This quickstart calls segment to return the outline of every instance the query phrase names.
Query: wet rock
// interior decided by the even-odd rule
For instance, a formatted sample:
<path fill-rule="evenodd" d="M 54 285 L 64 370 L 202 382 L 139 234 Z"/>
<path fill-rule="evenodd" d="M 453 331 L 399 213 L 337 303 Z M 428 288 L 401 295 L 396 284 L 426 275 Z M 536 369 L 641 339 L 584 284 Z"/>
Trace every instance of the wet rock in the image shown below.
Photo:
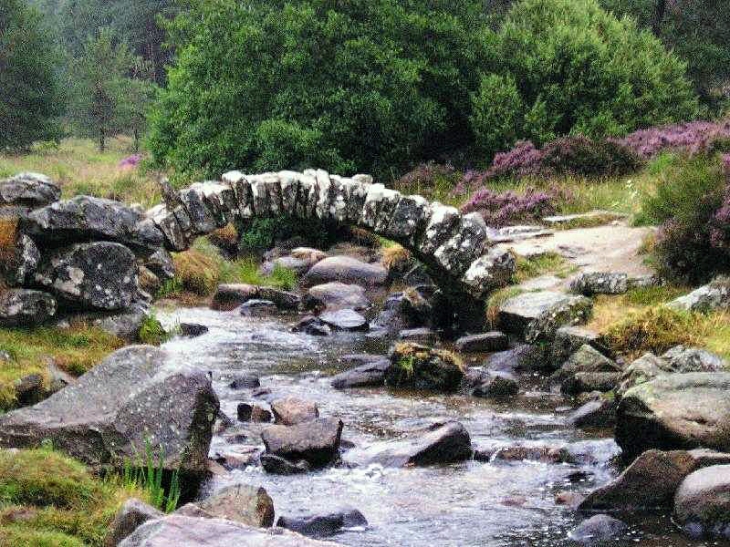
<path fill-rule="evenodd" d="M 730 309 L 730 277 L 718 277 L 709 284 L 699 288 L 687 295 L 678 298 L 669 303 L 668 306 L 676 309 L 705 312 L 715 310 Z"/>
<path fill-rule="evenodd" d="M 578 349 L 553 375 L 553 379 L 557 381 L 564 381 L 575 376 L 577 373 L 621 373 L 621 368 L 613 361 L 589 345 L 585 344 Z"/>
<path fill-rule="evenodd" d="M 543 347 L 535 345 L 521 344 L 510 350 L 497 353 L 489 357 L 485 364 L 488 369 L 498 371 L 512 372 L 515 371 L 529 371 L 549 369 L 550 361 Z"/>
<path fill-rule="evenodd" d="M 561 392 L 568 395 L 576 395 L 581 393 L 600 392 L 609 392 L 616 388 L 620 380 L 621 374 L 618 372 L 579 372 L 566 378 L 561 385 Z"/>
<path fill-rule="evenodd" d="M 715 372 L 711 373 L 681 373 L 664 375 L 632 388 L 625 393 L 620 403 L 617 414 L 616 441 L 622 447 L 626 460 L 633 458 L 647 450 L 654 448 L 668 450 L 704 447 L 726 452 L 730 451 L 730 373 Z"/>
<path fill-rule="evenodd" d="M 313 336 L 328 336 L 332 333 L 332 329 L 319 318 L 314 316 L 307 316 L 303 318 L 292 327 L 292 332 L 301 332 Z"/>
<path fill-rule="evenodd" d="M 369 329 L 369 325 L 366 318 L 352 309 L 342 309 L 335 311 L 327 311 L 321 314 L 319 318 L 323 323 L 336 330 L 351 331 L 365 331 Z"/>
<path fill-rule="evenodd" d="M 311 537 L 328 537 L 340 532 L 343 528 L 366 527 L 368 523 L 364 515 L 356 509 L 347 509 L 324 515 L 316 515 L 300 517 L 287 517 L 283 516 L 278 519 L 277 526 Z"/>
<path fill-rule="evenodd" d="M 203 477 L 208 471 L 208 452 L 214 420 L 218 412 L 218 402 L 207 373 L 171 361 L 165 350 L 148 346 L 135 346 L 119 350 L 69 386 L 36 405 L 0 416 L 0 446 L 7 448 L 39 447 L 47 438 L 52 441 L 54 447 L 94 467 L 109 464 L 121 468 L 125 462 L 145 453 L 145 444 L 150 438 L 155 440 L 154 448 L 164 450 L 163 466 L 166 470 L 179 469 L 183 476 Z"/>
<path fill-rule="evenodd" d="M 385 372 L 390 365 L 390 361 L 386 358 L 380 357 L 380 359 L 359 366 L 334 376 L 330 382 L 332 387 L 336 389 L 343 389 L 363 387 L 374 387 L 383 386 L 385 382 Z"/>
<path fill-rule="evenodd" d="M 639 456 L 621 475 L 611 482 L 591 492 L 578 509 L 585 511 L 618 511 L 629 512 L 649 510 L 671 506 L 676 492 L 683 480 L 697 469 L 718 463 L 730 462 L 730 454 L 725 454 L 702 450 L 688 451 L 670 451 L 648 450 Z"/>
<path fill-rule="evenodd" d="M 257 404 L 245 403 L 240 403 L 237 407 L 237 417 L 239 421 L 244 422 L 264 423 L 268 423 L 272 421 L 272 413 L 268 410 Z"/>
<path fill-rule="evenodd" d="M 338 453 L 343 425 L 343 421 L 333 418 L 319 418 L 314 420 L 291 426 L 278 425 L 270 426 L 262 432 L 262 438 L 268 454 L 272 454 L 293 462 L 305 460 L 314 468 L 323 467 L 333 462 Z"/>
<path fill-rule="evenodd" d="M 364 310 L 370 307 L 370 302 L 365 295 L 365 289 L 358 285 L 350 284 L 346 284 L 339 282 L 333 282 L 311 287 L 304 299 L 304 304 L 307 309 L 325 309 L 329 310 L 352 309 L 358 311 Z"/>
<path fill-rule="evenodd" d="M 127 537 L 143 524 L 147 521 L 160 518 L 164 516 L 162 512 L 136 498 L 131 498 L 126 501 L 118 511 L 109 527 L 109 530 L 104 540 L 104 547 L 116 547 Z"/>
<path fill-rule="evenodd" d="M 705 350 L 696 348 L 689 348 L 680 345 L 673 348 L 664 353 L 661 357 L 669 366 L 672 371 L 681 373 L 694 372 L 716 372 L 725 370 L 729 365 L 725 360 L 718 356 Z"/>
<path fill-rule="evenodd" d="M 150 219 L 125 205 L 115 201 L 87 196 L 78 196 L 70 200 L 55 203 L 29 213 L 21 222 L 21 229 L 39 243 L 56 244 L 76 241 L 81 242 L 93 239 L 118 242 L 146 255 L 153 253 L 164 245 L 164 235 Z"/>
<path fill-rule="evenodd" d="M 677 490 L 674 502 L 674 515 L 686 531 L 694 531 L 693 535 L 705 537 L 715 537 L 730 539 L 730 475 L 730 465 L 718 465 L 704 468 L 696 471 L 686 477 Z"/>
<path fill-rule="evenodd" d="M 8 259 L 4 259 L 0 265 L 0 278 L 4 278 L 10 286 L 22 286 L 31 281 L 32 275 L 36 270 L 40 262 L 41 258 L 40 252 L 33 240 L 24 234 L 20 234 L 17 238 L 15 244 L 12 254 Z"/>
<path fill-rule="evenodd" d="M 242 372 L 238 372 L 234 373 L 230 373 L 226 376 L 230 379 L 229 387 L 235 390 L 256 388 L 260 387 L 260 381 L 259 377 L 253 374 Z"/>
<path fill-rule="evenodd" d="M 591 314 L 592 308 L 592 302 L 588 298 L 581 296 L 573 296 L 547 291 L 524 293 L 509 299 L 500 306 L 499 319 L 503 329 L 522 336 L 527 343 L 552 342 L 558 329 L 563 326 L 580 324 L 585 322 Z"/>
<path fill-rule="evenodd" d="M 235 309 L 250 300 L 267 300 L 273 302 L 279 310 L 294 310 L 298 309 L 301 303 L 301 299 L 297 294 L 272 288 L 245 284 L 223 284 L 218 286 L 211 303 L 211 309 L 217 310 L 228 311 Z"/>
<path fill-rule="evenodd" d="M 567 506 L 573 509 L 577 509 L 577 508 L 584 499 L 584 496 L 576 492 L 568 491 L 559 491 L 555 496 L 555 501 L 556 505 L 562 505 Z"/>
<path fill-rule="evenodd" d="M 584 545 L 599 545 L 618 540 L 628 532 L 628 526 L 623 522 L 610 516 L 601 514 L 602 515 L 596 515 L 583 522 L 571 531 L 568 535 L 569 538 Z"/>
<path fill-rule="evenodd" d="M 383 285 L 387 278 L 387 270 L 379 264 L 369 264 L 347 256 L 327 257 L 313 266 L 303 278 L 301 282 L 302 286 L 307 287 L 333 282 L 361 285 L 365 287 L 371 287 Z"/>
<path fill-rule="evenodd" d="M 54 297 L 47 293 L 35 290 L 17 289 L 11 289 L 0 292 L 0 326 L 5 328 L 23 326 L 39 325 L 54 316 L 57 310 L 57 303 Z"/>
<path fill-rule="evenodd" d="M 617 403 L 615 400 L 601 397 L 587 402 L 570 414 L 568 421 L 577 427 L 584 428 L 606 428 L 611 427 L 615 424 Z"/>
<path fill-rule="evenodd" d="M 572 292 L 586 296 L 592 296 L 598 294 L 603 294 L 614 295 L 626 293 L 629 287 L 628 280 L 628 276 L 626 273 L 598 272 L 585 272 L 580 274 L 570 282 L 570 289 Z"/>
<path fill-rule="evenodd" d="M 583 327 L 568 326 L 559 328 L 556 332 L 551 350 L 552 364 L 557 369 L 567 360 L 580 348 L 584 345 L 590 346 L 605 355 L 609 356 L 609 350 L 601 344 L 598 334 Z"/>
<path fill-rule="evenodd" d="M 398 334 L 398 338 L 403 341 L 410 342 L 415 342 L 425 344 L 437 344 L 439 341 L 438 333 L 426 327 L 420 327 L 418 328 L 407 329 L 401 330 Z"/>
<path fill-rule="evenodd" d="M 390 365 L 386 371 L 385 379 L 388 386 L 396 388 L 406 388 L 448 392 L 457 390 L 464 376 L 464 367 L 457 357 L 448 351 L 433 349 L 414 343 L 400 343 L 395 346 L 390 357 Z"/>
<path fill-rule="evenodd" d="M 496 461 L 516 462 L 529 461 L 533 461 L 552 464 L 571 463 L 575 463 L 572 457 L 564 446 L 536 445 L 515 444 L 507 446 L 500 446 L 489 449 L 482 448 L 475 451 L 474 456 L 475 460 L 487 462 Z"/>
<path fill-rule="evenodd" d="M 270 474 L 287 475 L 291 475 L 307 473 L 311 470 L 311 466 L 307 461 L 303 460 L 294 463 L 284 458 L 270 454 L 262 454 L 260 457 L 260 462 L 265 471 Z"/>
<path fill-rule="evenodd" d="M 186 337 L 198 337 L 204 334 L 208 333 L 209 329 L 207 326 L 193 323 L 179 323 L 179 329 L 180 335 Z"/>
<path fill-rule="evenodd" d="M 253 317 L 258 317 L 272 315 L 277 313 L 278 309 L 275 303 L 268 300 L 253 299 L 246 302 L 239 307 L 239 312 L 242 316 Z"/>
<path fill-rule="evenodd" d="M 177 514 L 146 522 L 120 544 L 120 547 L 167 547 L 172 545 L 190 547 L 337 547 L 334 543 L 308 539 L 298 534 L 277 528 L 257 528 L 222 519 L 186 516 L 182 514 Z"/>
<path fill-rule="evenodd" d="M 61 196 L 61 188 L 48 177 L 37 173 L 25 172 L 0 181 L 0 205 L 7 205 L 34 208 L 42 207 L 58 201 Z"/>
<path fill-rule="evenodd" d="M 275 515 L 273 501 L 264 488 L 241 484 L 237 484 L 223 488 L 210 497 L 196 503 L 202 510 L 214 517 L 228 520 L 255 527 L 272 527 Z"/>
<path fill-rule="evenodd" d="M 515 396 L 519 390 L 519 385 L 517 379 L 509 373 L 493 371 L 488 373 L 486 378 L 472 391 L 472 395 L 477 397 L 495 399 L 505 399 Z"/>
<path fill-rule="evenodd" d="M 489 332 L 465 336 L 456 340 L 455 345 L 457 351 L 466 353 L 475 352 L 495 352 L 507 350 L 509 345 L 509 341 L 506 334 L 496 331 Z"/>
<path fill-rule="evenodd" d="M 313 420 L 319 417 L 319 411 L 316 402 L 290 397 L 272 401 L 271 406 L 276 423 L 286 425 L 294 425 Z"/>
<path fill-rule="evenodd" d="M 400 467 L 412 465 L 421 466 L 452 463 L 463 461 L 472 458 L 472 448 L 469 434 L 461 423 L 453 421 L 442 424 L 437 424 L 431 427 L 428 432 L 415 439 L 390 443 L 390 445 L 371 454 L 371 461 L 394 467 Z"/>
<path fill-rule="evenodd" d="M 73 245 L 56 251 L 45 257 L 34 277 L 35 282 L 46 288 L 69 305 L 82 309 L 99 310 L 118 310 L 128 308 L 137 295 L 137 268 L 135 256 L 128 248 L 118 243 L 104 242 L 92 242 Z"/>

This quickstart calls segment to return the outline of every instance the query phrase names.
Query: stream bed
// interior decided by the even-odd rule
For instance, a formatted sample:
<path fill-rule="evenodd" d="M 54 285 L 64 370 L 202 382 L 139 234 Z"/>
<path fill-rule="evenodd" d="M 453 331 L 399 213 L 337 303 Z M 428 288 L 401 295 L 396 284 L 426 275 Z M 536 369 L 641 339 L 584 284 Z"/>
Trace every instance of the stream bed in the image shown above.
<path fill-rule="evenodd" d="M 459 547 L 576 546 L 567 534 L 581 519 L 569 508 L 555 503 L 556 493 L 564 491 L 584 494 L 617 476 L 611 461 L 620 451 L 607 432 L 604 437 L 590 435 L 567 424 L 566 400 L 547 389 L 539 377 L 522 377 L 520 396 L 506 404 L 466 396 L 395 393 L 384 388 L 336 390 L 329 385 L 330 376 L 353 365 L 342 365 L 341 356 L 356 353 L 386 353 L 391 341 L 362 333 L 337 333 L 324 339 L 288 331 L 294 317 L 247 318 L 236 312 L 218 312 L 203 308 L 159 309 L 156 314 L 167 328 L 179 323 L 199 323 L 209 328 L 209 332 L 197 338 L 175 338 L 163 346 L 181 362 L 211 371 L 223 412 L 235 421 L 237 404 L 254 400 L 251 389 L 231 390 L 225 378 L 226 373 L 241 371 L 255 373 L 273 398 L 293 396 L 317 402 L 321 416 L 334 416 L 344 420 L 343 444 L 352 447 L 344 451 L 339 465 L 319 471 L 293 476 L 268 475 L 256 464 L 214 477 L 206 486 L 206 494 L 238 482 L 263 486 L 274 500 L 277 516 L 300 516 L 325 513 L 346 507 L 358 508 L 368 519 L 369 527 L 344 531 L 331 539 L 346 546 Z M 513 445 L 565 445 L 578 464 L 560 464 L 531 461 L 472 461 L 447 466 L 392 468 L 366 463 L 367 451 L 389 441 L 400 440 L 433 423 L 456 419 L 465 425 L 476 449 Z M 637 517 L 631 524 L 631 539 L 614 545 L 639 545 L 653 547 L 696 547 L 720 544 L 713 542 L 690 542 L 677 534 L 668 517 Z M 263 424 L 241 424 L 214 436 L 210 456 L 262 444 L 257 434 Z"/>

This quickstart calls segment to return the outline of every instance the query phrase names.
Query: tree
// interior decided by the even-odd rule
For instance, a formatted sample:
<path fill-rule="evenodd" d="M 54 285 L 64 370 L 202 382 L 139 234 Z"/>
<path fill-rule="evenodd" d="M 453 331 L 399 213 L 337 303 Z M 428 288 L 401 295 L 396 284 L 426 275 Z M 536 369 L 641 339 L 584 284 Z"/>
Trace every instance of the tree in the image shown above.
<path fill-rule="evenodd" d="M 667 50 L 650 32 L 638 30 L 633 20 L 619 20 L 602 9 L 595 0 L 522 0 L 514 5 L 500 30 L 486 33 L 484 39 L 489 56 L 483 72 L 512 80 L 519 96 L 494 100 L 496 90 L 489 88 L 473 97 L 474 111 L 480 115 L 472 118 L 475 133 L 489 136 L 482 151 L 487 159 L 498 150 L 489 144 L 518 139 L 530 139 L 539 145 L 558 136 L 578 133 L 593 137 L 625 134 L 637 128 L 690 119 L 697 113 L 697 99 L 685 74 L 685 64 Z M 513 135 L 496 121 L 516 118 L 517 133 Z"/>
<path fill-rule="evenodd" d="M 21 0 L 3 0 L 0 4 L 0 149 L 24 149 L 35 141 L 55 139 L 61 135 L 57 120 L 62 111 L 63 104 L 54 68 L 57 57 L 55 47 L 43 28 L 41 17 L 35 9 L 29 7 Z"/>
<path fill-rule="evenodd" d="M 139 114 L 148 95 L 143 89 L 143 84 L 131 78 L 135 69 L 142 61 L 131 53 L 125 43 L 115 43 L 111 31 L 105 28 L 101 30 L 97 37 L 88 39 L 79 58 L 73 60 L 71 70 L 73 91 L 72 98 L 72 122 L 80 133 L 97 138 L 100 151 L 105 151 L 106 138 L 131 126 L 137 127 Z"/>
<path fill-rule="evenodd" d="M 255 170 L 317 166 L 340 172 L 366 171 L 387 174 L 426 158 L 438 158 L 472 143 L 468 124 L 470 93 L 480 85 L 476 70 L 484 53 L 472 34 L 486 24 L 481 0 L 454 1 L 428 0 L 397 2 L 390 0 L 307 0 L 273 1 L 203 0 L 177 18 L 170 31 L 178 57 L 152 116 L 150 146 L 155 159 L 182 172 L 202 170 L 213 176 L 233 167 Z"/>

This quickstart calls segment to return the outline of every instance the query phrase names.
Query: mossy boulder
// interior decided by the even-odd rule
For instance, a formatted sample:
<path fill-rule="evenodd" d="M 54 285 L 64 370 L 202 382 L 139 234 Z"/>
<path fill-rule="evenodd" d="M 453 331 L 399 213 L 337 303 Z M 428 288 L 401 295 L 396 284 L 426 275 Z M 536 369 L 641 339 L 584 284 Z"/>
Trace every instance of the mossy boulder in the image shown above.
<path fill-rule="evenodd" d="M 423 345 L 412 343 L 400 343 L 395 346 L 390 355 L 390 365 L 386 371 L 385 376 L 386 384 L 391 387 L 423 390 L 453 392 L 458 389 L 464 376 L 465 368 L 463 362 L 454 354 L 445 350 L 429 348 Z"/>

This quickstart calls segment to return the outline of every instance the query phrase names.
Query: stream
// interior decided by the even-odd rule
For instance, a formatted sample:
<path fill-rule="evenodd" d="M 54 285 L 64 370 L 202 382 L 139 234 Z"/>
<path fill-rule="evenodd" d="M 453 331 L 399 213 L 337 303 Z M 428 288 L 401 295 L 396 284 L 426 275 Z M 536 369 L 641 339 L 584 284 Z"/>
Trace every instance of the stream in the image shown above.
<path fill-rule="evenodd" d="M 570 546 L 569 531 L 581 520 L 570 508 L 556 504 L 555 495 L 562 490 L 584 494 L 617 476 L 611 460 L 620 451 L 607 432 L 604 437 L 589 434 L 567 424 L 568 406 L 559 394 L 551 393 L 539 376 L 522 376 L 520 396 L 506 404 L 459 395 L 393 393 L 384 388 L 336 390 L 330 386 L 329 376 L 353 366 L 341 364 L 340 356 L 357 353 L 386 353 L 391 341 L 362 333 L 339 333 L 323 338 L 288 332 L 294 317 L 248 318 L 234 312 L 218 312 L 203 308 L 157 309 L 157 315 L 167 328 L 179 323 L 197 323 L 209 327 L 209 332 L 197 338 L 176 338 L 163 345 L 178 360 L 212 372 L 222 411 L 235 421 L 237 403 L 254 400 L 251 389 L 230 390 L 225 374 L 236 370 L 259 375 L 262 388 L 270 389 L 272 398 L 291 396 L 317 401 L 321 416 L 334 416 L 344 420 L 343 445 L 353 447 L 343 452 L 341 465 L 301 475 L 285 476 L 267 474 L 256 464 L 213 477 L 205 488 L 207 493 L 237 482 L 263 486 L 273 499 L 278 517 L 327 513 L 347 506 L 359 509 L 369 521 L 368 528 L 347 530 L 331 539 L 346 546 L 457 547 Z M 391 468 L 366 463 L 367 451 L 389 441 L 399 440 L 428 425 L 445 420 L 458 420 L 468 429 L 475 449 L 512 445 L 566 445 L 578 464 L 559 464 L 534 461 L 474 461 L 446 466 Z M 651 547 L 697 547 L 717 544 L 713 542 L 690 542 L 677 534 L 667 516 L 626 520 L 631 526 L 631 539 L 614 545 L 639 545 Z M 261 445 L 258 433 L 265 424 L 238 424 L 214 436 L 210 457 L 227 452 L 251 453 L 251 445 Z"/>

